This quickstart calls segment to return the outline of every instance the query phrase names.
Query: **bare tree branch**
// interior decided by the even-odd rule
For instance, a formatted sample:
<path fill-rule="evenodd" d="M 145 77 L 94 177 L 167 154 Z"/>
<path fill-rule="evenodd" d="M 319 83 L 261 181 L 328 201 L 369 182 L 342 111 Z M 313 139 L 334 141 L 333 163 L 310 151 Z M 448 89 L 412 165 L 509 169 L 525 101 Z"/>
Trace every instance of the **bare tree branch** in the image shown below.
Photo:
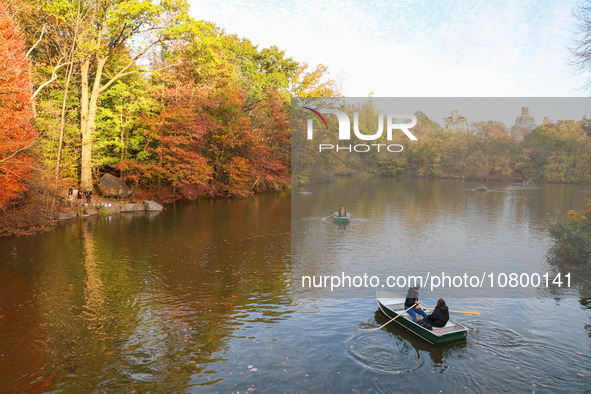
<path fill-rule="evenodd" d="M 46 26 L 46 24 L 44 24 L 39 38 L 35 43 L 27 52 L 25 56 L 28 58 L 30 54 L 34 49 L 41 41 L 45 32 Z"/>
<path fill-rule="evenodd" d="M 591 71 L 591 1 L 587 0 L 582 3 L 573 9 L 573 15 L 577 22 L 577 28 L 580 38 L 574 41 L 574 47 L 570 48 L 570 52 L 572 56 L 570 63 L 572 66 L 579 70 L 580 73 L 585 73 Z M 591 89 L 591 77 L 589 77 L 586 82 L 584 88 L 587 89 Z"/>
<path fill-rule="evenodd" d="M 131 66 L 135 65 L 136 60 L 138 59 L 146 53 L 155 45 L 160 42 L 160 40 L 156 40 L 145 48 L 143 51 L 136 56 L 125 66 L 114 76 L 104 85 L 99 89 L 99 94 L 103 92 L 111 85 L 122 77 L 131 74 L 138 72 L 139 71 L 135 71 L 127 72 L 127 71 Z"/>
<path fill-rule="evenodd" d="M 0 160 L 0 163 L 3 163 L 9 160 L 16 155 L 21 152 L 29 149 L 35 144 L 33 143 L 30 144 L 19 149 L 12 153 L 11 155 L 4 158 Z"/>
<path fill-rule="evenodd" d="M 39 92 L 46 86 L 57 79 L 58 78 L 57 71 L 62 67 L 71 63 L 72 62 L 68 62 L 61 64 L 62 57 L 58 60 L 58 64 L 52 71 L 52 77 L 47 81 L 38 87 L 36 91 L 33 94 L 31 99 L 34 99 Z"/>

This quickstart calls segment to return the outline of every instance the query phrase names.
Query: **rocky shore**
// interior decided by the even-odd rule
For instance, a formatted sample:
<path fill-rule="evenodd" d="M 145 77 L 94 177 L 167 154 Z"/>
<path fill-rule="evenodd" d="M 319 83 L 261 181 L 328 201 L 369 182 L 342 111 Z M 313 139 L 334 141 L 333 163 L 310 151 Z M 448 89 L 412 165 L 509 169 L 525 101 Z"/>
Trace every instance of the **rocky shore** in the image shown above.
<path fill-rule="evenodd" d="M 163 210 L 162 206 L 156 202 L 151 200 L 146 200 L 141 203 L 122 203 L 118 201 L 99 200 L 99 201 L 88 204 L 72 205 L 74 206 L 65 207 L 58 210 L 55 217 L 60 221 L 64 221 L 81 217 L 83 218 L 100 215 L 104 216 L 108 216 L 117 214 L 139 212 L 159 212 Z"/>
<path fill-rule="evenodd" d="M 101 196 L 90 196 L 90 202 L 86 203 L 86 195 L 81 196 L 84 198 L 78 198 L 79 191 L 73 186 L 69 191 L 63 201 L 65 206 L 59 209 L 56 213 L 55 218 L 60 221 L 68 220 L 81 217 L 83 218 L 100 215 L 104 216 L 108 216 L 116 214 L 138 212 L 158 212 L 163 210 L 162 206 L 156 202 L 151 200 L 146 200 L 142 202 L 122 202 L 123 199 L 128 197 L 132 194 L 132 190 L 120 179 L 110 174 L 105 174 L 100 180 L 98 187 Z"/>

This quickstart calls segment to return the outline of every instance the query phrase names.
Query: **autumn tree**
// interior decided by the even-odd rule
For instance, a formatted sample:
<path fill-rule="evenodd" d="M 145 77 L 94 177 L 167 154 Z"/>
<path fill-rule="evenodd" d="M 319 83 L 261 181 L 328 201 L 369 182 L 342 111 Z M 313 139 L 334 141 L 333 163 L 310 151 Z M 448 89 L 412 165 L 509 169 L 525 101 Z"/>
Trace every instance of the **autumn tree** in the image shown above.
<path fill-rule="evenodd" d="M 31 119 L 33 115 L 31 100 L 33 92 L 28 63 L 25 56 L 24 42 L 17 28 L 13 18 L 9 15 L 4 4 L 0 3 L 0 126 L 0 209 L 4 209 L 8 201 L 17 197 L 27 190 L 34 163 L 30 150 L 35 143 L 36 133 L 31 124 Z"/>
<path fill-rule="evenodd" d="M 566 121 L 559 121 L 556 123 L 546 124 L 537 128 L 525 139 L 520 159 L 524 166 L 534 166 L 537 172 L 543 180 L 554 182 L 580 182 L 589 181 L 591 172 L 591 139 L 582 128 L 580 122 Z"/>
<path fill-rule="evenodd" d="M 109 0 L 97 3 L 91 3 L 86 11 L 89 15 L 85 30 L 79 34 L 80 46 L 79 56 L 81 79 L 81 87 L 80 128 L 82 139 L 80 183 L 82 188 L 92 187 L 92 148 L 100 96 L 114 83 L 121 78 L 137 71 L 132 69 L 147 54 L 168 42 L 182 36 L 184 26 L 189 28 L 188 5 L 184 0 L 164 1 L 160 2 L 135 0 L 127 1 Z M 132 54 L 129 61 L 119 67 L 112 76 L 104 80 L 105 66 L 123 49 L 130 50 Z"/>
<path fill-rule="evenodd" d="M 65 179 L 89 188 L 96 173 L 118 171 L 125 181 L 154 190 L 174 190 L 181 197 L 191 198 L 201 194 L 216 196 L 246 196 L 260 191 L 280 188 L 290 183 L 290 94 L 296 91 L 303 96 L 338 95 L 335 82 L 328 78 L 328 69 L 321 65 L 313 69 L 288 57 L 277 47 L 259 48 L 247 39 L 228 34 L 212 23 L 195 21 L 188 16 L 188 6 L 184 0 L 147 0 L 86 2 L 82 0 L 47 0 L 40 3 L 30 0 L 9 0 L 26 30 L 31 63 L 35 71 L 33 85 L 38 89 L 36 125 L 41 132 L 38 150 L 45 176 L 58 189 Z M 347 169 L 343 162 L 338 168 Z"/>
<path fill-rule="evenodd" d="M 317 65 L 314 69 L 310 69 L 310 66 L 306 63 L 300 63 L 296 76 L 292 83 L 291 90 L 292 95 L 296 97 L 338 97 L 342 96 L 341 89 L 336 81 L 328 77 L 329 74 L 328 67 L 322 64 Z"/>
<path fill-rule="evenodd" d="M 253 175 L 254 182 L 251 191 L 258 191 L 273 190 L 288 185 L 290 181 L 289 165 L 290 161 L 290 114 L 287 104 L 280 92 L 272 88 L 267 88 L 264 92 L 261 100 L 252 118 L 252 127 L 257 136 L 257 144 L 252 147 Z"/>
<path fill-rule="evenodd" d="M 161 79 L 161 83 L 169 88 L 164 96 L 166 117 L 161 120 L 167 122 L 175 120 L 176 130 L 185 129 L 184 136 L 193 138 L 195 134 L 201 135 L 202 143 L 196 151 L 207 160 L 208 168 L 195 161 L 193 170 L 201 170 L 203 176 L 210 176 L 207 187 L 201 189 L 208 194 L 216 196 L 246 196 L 258 191 L 282 187 L 289 183 L 289 110 L 287 103 L 290 80 L 295 77 L 298 64 L 275 47 L 259 49 L 247 40 L 241 40 L 234 36 L 228 36 L 214 26 L 202 30 L 200 38 L 178 48 L 167 61 L 176 64 Z M 172 141 L 166 128 L 160 128 L 162 142 L 180 142 L 178 133 Z M 172 161 L 170 156 L 161 156 L 163 166 L 167 161 L 177 167 L 181 163 Z M 205 127 L 189 126 L 191 119 L 197 119 L 199 124 Z M 173 145 L 160 145 L 160 150 L 169 152 Z M 174 91 L 175 99 L 168 95 Z M 168 182 L 173 180 L 165 173 Z"/>
<path fill-rule="evenodd" d="M 160 120 L 158 124 L 158 139 L 159 145 L 156 151 L 158 159 L 158 170 L 163 178 L 165 179 L 186 198 L 194 198 L 208 189 L 212 169 L 203 155 L 204 145 L 203 135 L 217 127 L 209 115 L 208 110 L 218 103 L 208 98 L 206 87 L 198 88 L 191 84 L 185 84 L 181 83 L 165 91 L 166 106 L 160 115 Z"/>

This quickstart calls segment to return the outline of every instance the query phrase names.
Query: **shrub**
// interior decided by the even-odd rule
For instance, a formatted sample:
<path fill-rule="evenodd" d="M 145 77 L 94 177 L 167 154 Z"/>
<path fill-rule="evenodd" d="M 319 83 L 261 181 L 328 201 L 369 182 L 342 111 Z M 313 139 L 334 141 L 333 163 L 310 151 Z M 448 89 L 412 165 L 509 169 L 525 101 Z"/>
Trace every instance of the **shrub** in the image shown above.
<path fill-rule="evenodd" d="M 586 268 L 591 268 L 591 200 L 578 211 L 569 211 L 566 218 L 550 226 L 550 234 L 554 240 L 554 245 L 551 250 L 551 254 L 554 260 L 565 264 L 578 266 Z"/>
<path fill-rule="evenodd" d="M 96 205 L 95 207 L 98 211 L 101 217 L 102 216 L 110 216 L 110 212 L 106 206 L 102 205 Z"/>

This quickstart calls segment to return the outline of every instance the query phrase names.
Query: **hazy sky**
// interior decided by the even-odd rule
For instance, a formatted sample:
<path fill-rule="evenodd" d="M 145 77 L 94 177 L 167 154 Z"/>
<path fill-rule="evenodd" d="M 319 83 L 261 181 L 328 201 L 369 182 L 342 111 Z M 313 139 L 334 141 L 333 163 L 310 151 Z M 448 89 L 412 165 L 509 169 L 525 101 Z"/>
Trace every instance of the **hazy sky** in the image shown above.
<path fill-rule="evenodd" d="M 358 1 L 258 0 L 236 1 L 189 0 L 194 18 L 212 21 L 230 33 L 249 39 L 261 47 L 276 45 L 294 59 L 314 66 L 319 63 L 327 65 L 333 78 L 344 77 L 344 95 L 366 97 L 372 90 L 376 96 L 418 97 L 483 96 L 509 97 L 556 96 L 579 97 L 590 94 L 580 89 L 586 80 L 586 75 L 578 75 L 569 64 L 569 51 L 576 28 L 571 8 L 578 2 L 573 0 L 545 1 L 483 1 L 478 0 L 414 1 Z"/>

